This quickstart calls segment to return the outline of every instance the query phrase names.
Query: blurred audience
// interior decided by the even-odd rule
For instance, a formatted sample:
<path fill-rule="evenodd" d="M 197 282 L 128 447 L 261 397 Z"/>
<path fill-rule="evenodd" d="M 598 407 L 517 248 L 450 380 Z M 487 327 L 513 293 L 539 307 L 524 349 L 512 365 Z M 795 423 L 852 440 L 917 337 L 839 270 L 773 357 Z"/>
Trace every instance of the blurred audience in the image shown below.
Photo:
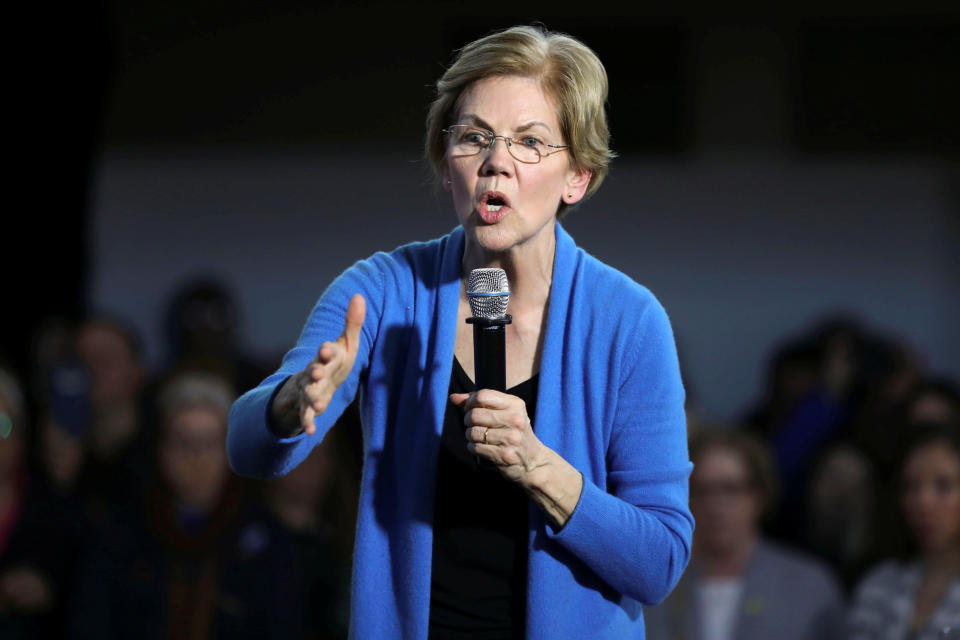
<path fill-rule="evenodd" d="M 24 407 L 24 396 L 16 378 L 0 369 L 0 638 L 60 637 L 64 629 L 64 614 L 76 557 L 83 545 L 85 528 L 80 504 L 72 495 L 70 474 L 76 474 L 79 468 L 74 452 L 68 452 L 57 439 L 60 434 L 55 426 L 48 426 L 42 446 L 48 462 L 64 462 L 57 479 L 42 471 L 32 473 L 28 462 L 26 445 L 29 422 Z"/>
<path fill-rule="evenodd" d="M 847 443 L 840 443 L 828 449 L 815 463 L 811 471 L 804 512 L 804 525 L 798 536 L 804 547 L 828 562 L 840 578 L 846 592 L 850 591 L 862 572 L 881 555 L 878 531 L 882 530 L 885 510 L 881 509 L 882 491 L 874 466 L 860 450 Z"/>
<path fill-rule="evenodd" d="M 238 395 L 258 384 L 274 369 L 266 367 L 245 353 L 240 344 L 240 312 L 227 286 L 211 276 L 186 281 L 172 296 L 166 313 L 167 353 L 169 360 L 166 368 L 168 375 L 175 375 L 179 372 L 202 370 L 212 372 L 226 379 Z"/>
<path fill-rule="evenodd" d="M 238 309 L 227 288 L 211 278 L 187 282 L 173 298 L 167 311 L 167 366 L 150 382 L 137 334 L 115 316 L 95 316 L 74 327 L 64 320 L 51 320 L 38 331 L 26 390 L 14 374 L 0 370 L 0 638 L 89 637 L 280 637 L 334 640 L 347 637 L 350 569 L 362 443 L 355 405 L 302 465 L 283 478 L 258 482 L 242 480 L 229 472 L 224 449 L 226 414 L 235 393 L 259 382 L 266 371 L 241 348 Z M 671 597 L 646 612 L 649 639 L 840 638 L 842 597 L 833 576 L 857 598 L 848 619 L 850 639 L 928 639 L 960 621 L 960 393 L 954 380 L 929 377 L 907 344 L 871 330 L 850 317 L 833 317 L 786 341 L 772 355 L 764 396 L 746 418 L 750 434 L 706 424 L 691 390 L 687 407 L 692 460 L 691 507 L 697 520 L 692 564 Z"/>
<path fill-rule="evenodd" d="M 869 573 L 858 586 L 849 619 L 848 637 L 853 640 L 939 640 L 960 635 L 960 552 L 960 435 L 951 425 L 916 426 L 908 435 L 900 468 L 900 504 L 913 544 L 898 561 L 885 562 Z"/>
<path fill-rule="evenodd" d="M 697 523 L 691 563 L 675 590 L 662 604 L 646 608 L 647 636 L 650 640 L 687 639 L 691 640 L 816 639 L 842 638 L 843 598 L 829 571 L 820 562 L 772 542 L 760 533 L 761 518 L 776 498 L 776 480 L 768 448 L 743 431 L 713 427 L 704 429 L 690 441 L 690 454 L 695 466 L 690 481 L 690 505 Z"/>
<path fill-rule="evenodd" d="M 356 518 L 360 469 L 352 450 L 346 430 L 359 430 L 359 418 L 353 404 L 324 439 L 299 466 L 286 475 L 270 481 L 267 488 L 270 508 L 294 539 L 298 567 L 304 587 L 304 600 L 312 604 L 305 610 L 306 637 L 318 640 L 346 639 L 348 634 L 351 560 Z"/>
<path fill-rule="evenodd" d="M 171 379 L 160 394 L 157 407 L 159 422 L 155 475 L 140 504 L 98 531 L 98 539 L 90 548 L 74 595 L 71 635 L 78 638 L 300 638 L 303 604 L 299 599 L 299 574 L 289 542 L 275 520 L 246 496 L 241 481 L 229 471 L 225 449 L 227 415 L 234 396 L 226 382 L 208 373 L 185 373 Z"/>
<path fill-rule="evenodd" d="M 81 480 L 81 489 L 93 519 L 102 522 L 114 517 L 117 511 L 138 498 L 151 468 L 151 429 L 148 424 L 143 390 L 146 374 L 138 338 L 134 332 L 118 319 L 101 316 L 84 321 L 76 331 L 74 347 L 77 356 L 86 368 L 89 376 L 90 424 L 86 437 L 87 460 Z"/>

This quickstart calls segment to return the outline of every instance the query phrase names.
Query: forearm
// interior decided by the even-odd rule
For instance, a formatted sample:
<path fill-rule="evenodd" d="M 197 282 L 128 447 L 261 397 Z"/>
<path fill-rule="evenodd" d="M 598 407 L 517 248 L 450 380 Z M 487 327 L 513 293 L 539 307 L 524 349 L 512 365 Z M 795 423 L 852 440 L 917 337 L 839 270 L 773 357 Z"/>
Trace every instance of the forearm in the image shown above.
<path fill-rule="evenodd" d="M 267 426 L 270 403 L 277 385 L 283 382 L 278 379 L 273 385 L 266 383 L 246 393 L 236 400 L 230 412 L 227 440 L 227 451 L 230 464 L 234 471 L 242 475 L 254 477 L 271 477 L 282 475 L 307 453 L 298 451 L 302 447 L 309 448 L 310 444 L 303 434 L 289 438 L 280 437 Z"/>
<path fill-rule="evenodd" d="M 579 501 L 583 486 L 583 475 L 562 457 L 551 449 L 544 447 L 543 461 L 529 472 L 523 484 L 524 489 L 533 502 L 542 509 L 556 529 L 562 529 L 572 515 Z"/>

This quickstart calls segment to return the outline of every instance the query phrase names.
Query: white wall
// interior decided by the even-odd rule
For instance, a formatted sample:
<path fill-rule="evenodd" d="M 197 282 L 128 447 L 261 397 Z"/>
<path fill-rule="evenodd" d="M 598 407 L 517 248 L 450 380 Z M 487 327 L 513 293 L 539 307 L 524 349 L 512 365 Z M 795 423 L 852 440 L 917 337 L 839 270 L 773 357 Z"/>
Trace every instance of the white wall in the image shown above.
<path fill-rule="evenodd" d="M 708 156 L 683 162 L 621 157 L 599 195 L 571 215 L 566 226 L 583 247 L 650 288 L 668 308 L 680 343 L 687 378 L 708 416 L 730 418 L 745 408 L 759 393 L 766 360 L 776 342 L 807 327 L 822 314 L 839 310 L 856 312 L 871 328 L 907 338 L 932 369 L 960 379 L 960 203 L 948 187 L 957 175 L 941 164 L 871 160 L 823 163 L 786 161 L 782 155 L 742 154 L 737 157 Z M 162 312 L 173 287 L 197 272 L 218 274 L 233 285 L 243 307 L 246 342 L 254 353 L 274 355 L 293 343 L 313 302 L 327 283 L 354 260 L 401 243 L 441 235 L 456 223 L 445 196 L 434 192 L 415 148 L 405 156 L 237 152 L 198 155 L 185 151 L 116 151 L 103 156 L 95 180 L 93 210 L 91 304 L 127 317 L 143 331 L 152 364 L 162 362 Z"/>

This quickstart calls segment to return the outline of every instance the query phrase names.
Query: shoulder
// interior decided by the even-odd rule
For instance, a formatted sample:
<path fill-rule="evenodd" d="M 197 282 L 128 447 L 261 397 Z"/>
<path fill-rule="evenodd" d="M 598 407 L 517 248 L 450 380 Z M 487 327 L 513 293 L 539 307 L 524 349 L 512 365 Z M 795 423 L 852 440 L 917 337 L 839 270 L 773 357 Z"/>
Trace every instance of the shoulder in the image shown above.
<path fill-rule="evenodd" d="M 908 590 L 908 585 L 914 578 L 917 572 L 916 565 L 889 560 L 881 563 L 868 571 L 857 585 L 855 591 L 856 600 L 886 599 L 893 594 L 900 594 Z"/>
<path fill-rule="evenodd" d="M 389 251 L 380 251 L 356 262 L 340 274 L 325 290 L 314 310 L 321 308 L 327 303 L 334 302 L 334 306 L 345 307 L 353 293 L 362 293 L 367 299 L 369 316 L 373 302 L 375 314 L 378 306 L 398 296 L 409 298 L 417 289 L 426 288 L 436 289 L 442 279 L 442 267 L 445 257 L 449 258 L 450 251 L 462 242 L 462 231 L 458 228 L 445 236 L 427 241 L 407 243 Z"/>
<path fill-rule="evenodd" d="M 390 282 L 399 283 L 413 283 L 430 284 L 434 276 L 438 275 L 445 255 L 452 249 L 462 244 L 462 229 L 458 227 L 446 235 L 431 240 L 411 242 L 400 246 L 390 251 L 381 251 L 355 263 L 347 272 L 379 280 L 383 285 Z"/>
<path fill-rule="evenodd" d="M 788 580 L 797 591 L 813 595 L 839 598 L 840 591 L 833 573 L 827 564 L 818 558 L 797 550 L 789 548 L 768 540 L 763 540 L 758 543 L 755 553 L 756 570 L 774 581 Z"/>
<path fill-rule="evenodd" d="M 621 271 L 605 263 L 578 247 L 575 253 L 575 263 L 570 265 L 558 265 L 558 268 L 572 268 L 578 308 L 585 311 L 589 308 L 621 329 L 628 329 L 632 332 L 646 332 L 651 329 L 658 331 L 669 330 L 669 319 L 663 305 L 649 289 Z"/>

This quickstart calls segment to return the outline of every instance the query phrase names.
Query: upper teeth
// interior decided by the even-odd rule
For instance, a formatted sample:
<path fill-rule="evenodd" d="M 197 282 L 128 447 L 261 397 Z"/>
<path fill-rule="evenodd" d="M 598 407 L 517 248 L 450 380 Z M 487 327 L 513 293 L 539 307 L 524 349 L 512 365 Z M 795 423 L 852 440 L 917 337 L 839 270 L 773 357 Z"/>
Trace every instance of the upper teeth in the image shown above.
<path fill-rule="evenodd" d="M 499 211 L 502 207 L 504 205 L 500 205 L 488 204 L 487 209 L 494 212 Z"/>

